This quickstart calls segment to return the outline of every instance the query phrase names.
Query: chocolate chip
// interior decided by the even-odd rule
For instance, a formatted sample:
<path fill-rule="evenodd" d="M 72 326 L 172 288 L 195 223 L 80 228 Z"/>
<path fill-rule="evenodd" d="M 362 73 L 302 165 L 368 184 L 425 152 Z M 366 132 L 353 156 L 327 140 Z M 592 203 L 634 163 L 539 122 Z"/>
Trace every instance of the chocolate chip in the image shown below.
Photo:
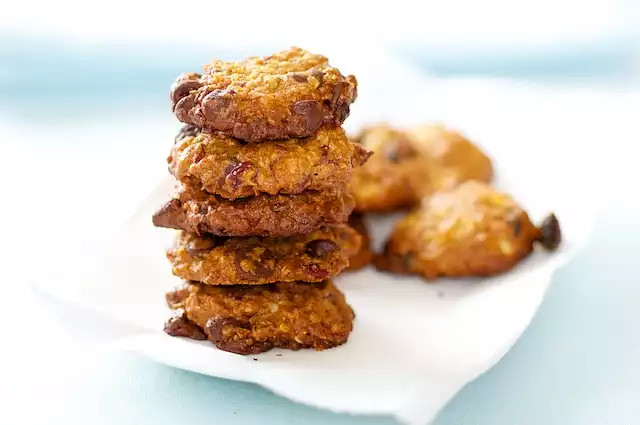
<path fill-rule="evenodd" d="M 520 234 L 522 230 L 522 224 L 519 218 L 515 219 L 511 222 L 511 223 L 513 231 L 513 235 L 517 238 Z"/>
<path fill-rule="evenodd" d="M 318 101 L 312 100 L 302 100 L 293 104 L 292 108 L 292 112 L 297 115 L 303 117 L 306 122 L 307 127 L 315 131 L 321 122 L 323 118 L 322 107 Z"/>
<path fill-rule="evenodd" d="M 398 157 L 398 153 L 397 149 L 390 149 L 386 154 L 387 158 L 392 162 L 397 163 L 399 162 Z"/>
<path fill-rule="evenodd" d="M 414 157 L 417 153 L 416 149 L 410 141 L 403 138 L 399 138 L 394 140 L 390 140 L 387 144 L 387 148 L 386 155 L 388 159 L 392 162 L 397 163 L 410 158 Z"/>
<path fill-rule="evenodd" d="M 227 91 L 219 89 L 215 89 L 204 97 L 202 101 L 202 106 L 206 117 L 210 119 L 214 119 L 222 117 L 227 117 L 230 113 L 230 109 L 232 102 L 231 96 L 235 93 L 232 91 Z"/>
<path fill-rule="evenodd" d="M 187 318 L 185 312 L 182 310 L 177 310 L 173 316 L 164 324 L 164 332 L 172 336 L 190 338 L 196 340 L 205 340 L 208 338 L 203 331 L 193 322 Z"/>
<path fill-rule="evenodd" d="M 191 110 L 195 107 L 195 100 L 192 96 L 188 96 L 181 99 L 176 103 L 175 103 L 173 107 L 173 111 L 178 120 L 185 123 L 189 122 L 189 114 Z"/>
<path fill-rule="evenodd" d="M 333 112 L 333 122 L 337 125 L 341 125 L 349 115 L 350 113 L 350 105 L 348 102 L 344 102 L 336 108 Z"/>
<path fill-rule="evenodd" d="M 242 183 L 242 177 L 245 172 L 249 171 L 252 167 L 252 163 L 248 161 L 242 162 L 233 162 L 225 168 L 225 183 L 234 188 L 238 188 Z"/>
<path fill-rule="evenodd" d="M 177 142 L 188 137 L 196 137 L 199 133 L 200 135 L 201 130 L 199 127 L 192 125 L 186 125 L 181 128 L 181 129 L 177 135 L 176 134 L 175 141 Z"/>
<path fill-rule="evenodd" d="M 249 321 L 244 321 L 234 318 L 228 318 L 212 317 L 207 320 L 205 327 L 205 332 L 210 340 L 220 349 L 232 353 L 244 355 L 256 354 L 270 350 L 274 346 L 266 341 L 256 341 L 251 336 L 251 329 Z"/>
<path fill-rule="evenodd" d="M 294 80 L 300 83 L 306 83 L 308 82 L 308 78 L 305 74 L 295 73 L 291 75 Z"/>
<path fill-rule="evenodd" d="M 273 270 L 266 267 L 263 264 L 273 257 L 269 250 L 265 250 L 258 258 L 253 258 L 252 252 L 255 247 L 245 247 L 240 249 L 236 252 L 235 259 L 236 272 L 240 278 L 250 281 L 258 281 L 269 278 L 273 275 Z"/>
<path fill-rule="evenodd" d="M 161 227 L 167 226 L 172 216 L 174 216 L 177 212 L 181 210 L 182 205 L 179 199 L 174 198 L 166 203 L 153 215 L 152 220 L 154 226 Z"/>
<path fill-rule="evenodd" d="M 333 87 L 332 92 L 332 97 L 330 101 L 330 107 L 335 108 L 338 103 L 338 100 L 342 91 L 346 85 L 345 83 L 341 82 L 339 82 Z"/>
<path fill-rule="evenodd" d="M 239 319 L 231 318 L 212 317 L 207 320 L 205 327 L 205 332 L 211 341 L 215 343 L 222 341 L 224 338 L 223 331 L 225 327 L 236 327 L 244 329 L 250 330 L 250 326 L 249 322 L 241 321 Z"/>
<path fill-rule="evenodd" d="M 545 218 L 540 226 L 541 235 L 539 240 L 543 247 L 548 250 L 553 250 L 557 249 L 561 242 L 562 236 L 560 227 L 559 222 L 554 214 L 552 213 Z"/>
<path fill-rule="evenodd" d="M 332 252 L 339 250 L 339 246 L 334 242 L 330 240 L 318 239 L 320 240 L 314 240 L 308 243 L 305 248 L 305 253 L 310 256 L 314 258 L 325 258 Z"/>
<path fill-rule="evenodd" d="M 207 236 L 199 238 L 193 240 L 188 243 L 186 249 L 189 255 L 194 257 L 198 257 L 203 255 L 209 252 L 213 248 L 217 245 L 216 240 L 214 236 Z"/>
<path fill-rule="evenodd" d="M 177 104 L 180 100 L 189 95 L 191 91 L 196 90 L 202 87 L 202 83 L 199 81 L 200 75 L 193 73 L 191 74 L 186 74 L 178 78 L 174 83 L 171 89 L 170 95 L 173 105 Z"/>

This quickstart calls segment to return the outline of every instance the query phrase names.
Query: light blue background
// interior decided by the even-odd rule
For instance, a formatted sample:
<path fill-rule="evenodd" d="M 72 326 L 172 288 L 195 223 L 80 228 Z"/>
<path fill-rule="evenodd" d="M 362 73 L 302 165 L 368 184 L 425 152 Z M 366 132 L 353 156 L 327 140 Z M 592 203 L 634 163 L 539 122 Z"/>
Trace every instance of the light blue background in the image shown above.
<path fill-rule="evenodd" d="M 495 368 L 463 390 L 445 409 L 435 424 L 547 425 L 640 424 L 640 282 L 635 268 L 640 247 L 640 226 L 635 222 L 640 214 L 639 189 L 622 181 L 598 222 L 588 247 L 576 260 L 559 272 L 538 314 L 519 342 Z M 291 403 L 254 385 L 220 380 L 173 369 L 125 354 L 98 351 L 71 370 L 54 370 L 42 386 L 33 378 L 38 368 L 49 369 L 45 359 L 29 359 L 30 364 L 14 365 L 23 375 L 0 393 L 3 417 L 25 424 L 53 423 L 134 424 L 297 424 L 395 424 L 389 418 L 366 418 L 337 415 Z M 13 119 L 68 120 L 115 111 L 120 102 L 167 106 L 166 89 L 175 75 L 186 69 L 197 69 L 202 57 L 242 56 L 249 52 L 197 52 L 179 48 L 127 47 L 125 55 L 122 48 L 107 48 L 89 55 L 72 51 L 54 43 L 21 39 L 0 43 L 0 108 Z M 606 54 L 578 54 L 583 67 L 571 66 L 559 72 L 563 78 L 590 79 L 589 68 L 599 79 L 613 83 L 627 71 L 628 51 L 619 47 Z M 43 304 L 53 319 L 72 326 L 72 315 L 47 300 Z M 545 80 L 549 75 L 523 72 L 519 65 L 517 75 Z M 24 409 L 24 397 L 32 399 L 33 409 Z M 93 150 L 88 139 L 87 145 L 66 148 Z M 629 169 L 636 176 L 626 181 L 638 181 L 638 171 Z M 428 65 L 428 57 L 416 61 Z M 461 67 L 452 58 L 451 67 Z M 501 63 L 509 63 L 509 58 L 500 58 Z M 43 141 L 42 149 L 52 149 Z M 508 74 L 509 67 L 499 66 L 503 70 Z"/>

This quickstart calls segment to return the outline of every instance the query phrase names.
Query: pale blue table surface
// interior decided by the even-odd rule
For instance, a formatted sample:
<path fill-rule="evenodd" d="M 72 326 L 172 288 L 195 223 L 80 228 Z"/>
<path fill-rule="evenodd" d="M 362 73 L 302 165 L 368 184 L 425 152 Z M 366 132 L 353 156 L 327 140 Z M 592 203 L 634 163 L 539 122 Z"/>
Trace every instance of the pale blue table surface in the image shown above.
<path fill-rule="evenodd" d="M 553 425 L 640 424 L 640 284 L 637 269 L 640 238 L 638 190 L 631 182 L 640 178 L 638 170 L 628 169 L 636 177 L 620 183 L 612 200 L 598 220 L 588 247 L 571 263 L 559 272 L 541 308 L 523 337 L 498 365 L 460 392 L 436 420 L 437 425 L 487 424 L 494 425 Z M 0 385 L 0 412 L 14 424 L 103 424 L 107 425 L 222 424 L 391 424 L 396 422 L 387 418 L 368 418 L 339 415 L 298 405 L 251 384 L 232 382 L 199 375 L 167 367 L 130 355 L 104 351 L 75 365 L 73 369 L 49 370 L 47 381 L 39 385 L 32 379 L 39 369 L 50 369 L 45 357 L 28 357 L 29 365 L 15 364 L 16 372 L 12 382 L 11 365 L 0 366 L 0 371 L 9 372 L 9 384 Z M 122 66 L 107 60 L 77 60 L 70 76 L 65 67 L 57 69 L 67 77 L 56 79 L 54 74 L 41 75 L 36 68 L 43 65 L 55 71 L 61 53 L 54 50 L 51 54 L 29 55 L 28 48 L 42 49 L 24 44 L 27 54 L 4 48 L 1 61 L 17 79 L 10 83 L 0 79 L 0 105 L 11 103 L 10 113 L 17 117 L 32 113 L 44 120 L 51 118 L 47 111 L 54 107 L 57 114 L 83 109 L 84 104 L 95 100 L 96 93 L 89 90 L 96 72 L 109 73 L 109 66 Z M 166 78 L 184 69 L 197 55 L 186 55 L 156 66 L 156 74 L 148 74 L 144 61 L 137 62 L 139 74 L 134 67 L 129 69 L 134 75 L 148 75 L 144 79 L 132 77 L 112 81 L 113 85 L 100 93 L 103 103 L 116 102 L 123 91 L 141 101 L 166 102 L 166 92 L 155 93 L 155 86 L 166 87 Z M 53 303 L 45 307 L 54 321 L 71 321 L 71 314 Z"/>
<path fill-rule="evenodd" d="M 494 425 L 549 425 L 640 424 L 640 340 L 637 329 L 640 322 L 640 286 L 635 268 L 640 247 L 640 230 L 633 222 L 640 212 L 640 207 L 617 199 L 600 218 L 588 248 L 574 261 L 558 273 L 542 306 L 528 329 L 510 352 L 494 368 L 461 391 L 445 409 L 434 424 L 440 425 L 481 424 Z M 82 362 L 72 371 L 58 371 L 41 388 L 30 379 L 14 388 L 9 398 L 16 397 L 17 406 L 24 405 L 18 399 L 27 395 L 37 406 L 31 409 L 20 408 L 18 423 L 31 425 L 43 423 L 76 424 L 84 423 L 129 425 L 152 424 L 159 425 L 220 423 L 242 425 L 257 424 L 394 424 L 393 419 L 356 417 L 335 414 L 295 404 L 254 385 L 223 380 L 174 369 L 130 355 L 105 352 Z M 64 323 L 66 312 L 52 307 L 53 315 Z M 11 402 L 5 410 L 11 416 Z"/>

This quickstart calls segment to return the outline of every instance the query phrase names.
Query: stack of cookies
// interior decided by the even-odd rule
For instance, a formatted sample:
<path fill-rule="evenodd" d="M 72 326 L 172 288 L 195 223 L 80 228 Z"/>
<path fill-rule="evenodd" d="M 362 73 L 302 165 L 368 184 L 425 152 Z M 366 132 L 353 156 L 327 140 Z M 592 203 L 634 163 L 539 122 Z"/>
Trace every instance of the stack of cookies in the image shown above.
<path fill-rule="evenodd" d="M 189 73 L 179 77 L 170 91 L 175 116 L 186 125 L 178 135 L 168 160 L 170 173 L 178 180 L 175 195 L 153 217 L 154 226 L 179 229 L 174 247 L 167 252 L 174 274 L 185 281 L 185 285 L 166 295 L 169 304 L 177 314 L 165 324 L 165 331 L 171 335 L 210 340 L 223 350 L 241 354 L 255 354 L 275 347 L 324 349 L 346 343 L 354 316 L 343 295 L 329 280 L 348 266 L 350 257 L 358 251 L 361 242 L 358 233 L 345 224 L 356 203 L 348 187 L 352 170 L 365 162 L 371 154 L 362 146 L 348 140 L 341 126 L 356 95 L 357 82 L 353 76 L 345 77 L 324 58 L 296 47 L 267 57 L 247 59 L 241 62 L 215 61 L 205 66 L 203 74 Z"/>

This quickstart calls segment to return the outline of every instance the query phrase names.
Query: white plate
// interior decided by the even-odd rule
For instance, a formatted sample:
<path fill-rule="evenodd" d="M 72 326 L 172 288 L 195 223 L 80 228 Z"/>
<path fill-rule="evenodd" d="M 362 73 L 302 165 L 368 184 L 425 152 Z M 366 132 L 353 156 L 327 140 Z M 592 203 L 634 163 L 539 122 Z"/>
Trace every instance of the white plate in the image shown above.
<path fill-rule="evenodd" d="M 586 184 L 584 169 L 576 163 L 571 174 L 564 168 L 570 151 L 561 143 L 565 134 L 573 134 L 566 124 L 538 109 L 537 117 L 522 115 L 523 109 L 499 99 L 522 90 L 519 105 L 530 105 L 539 95 L 516 85 L 506 89 L 469 83 L 433 85 L 413 72 L 393 64 L 387 57 L 340 56 L 360 78 L 360 96 L 348 125 L 352 129 L 364 123 L 383 119 L 399 125 L 438 118 L 463 130 L 495 159 L 498 186 L 514 194 L 538 221 L 549 211 L 557 212 L 565 237 L 561 250 L 552 255 L 537 251 L 506 275 L 482 280 L 443 280 L 431 285 L 417 278 L 399 278 L 369 270 L 338 277 L 337 283 L 358 315 L 348 344 L 325 352 L 275 350 L 251 358 L 218 351 L 212 344 L 170 337 L 162 333 L 162 325 L 170 313 L 164 302 L 164 293 L 180 282 L 171 273 L 163 251 L 173 238 L 172 230 L 152 228 L 150 216 L 167 198 L 172 185 L 170 177 L 160 183 L 118 234 L 100 244 L 104 249 L 86 250 L 78 263 L 86 265 L 91 273 L 64 274 L 39 281 L 44 289 L 58 297 L 71 301 L 130 326 L 131 332 L 117 343 L 122 348 L 133 351 L 165 364 L 213 376 L 257 383 L 293 400 L 334 411 L 362 414 L 390 414 L 410 424 L 426 424 L 459 389 L 495 364 L 506 353 L 528 325 L 540 303 L 556 269 L 569 260 L 586 241 L 596 213 L 586 190 L 576 189 Z M 372 227 L 377 244 L 383 239 L 393 218 L 372 220 Z"/>

